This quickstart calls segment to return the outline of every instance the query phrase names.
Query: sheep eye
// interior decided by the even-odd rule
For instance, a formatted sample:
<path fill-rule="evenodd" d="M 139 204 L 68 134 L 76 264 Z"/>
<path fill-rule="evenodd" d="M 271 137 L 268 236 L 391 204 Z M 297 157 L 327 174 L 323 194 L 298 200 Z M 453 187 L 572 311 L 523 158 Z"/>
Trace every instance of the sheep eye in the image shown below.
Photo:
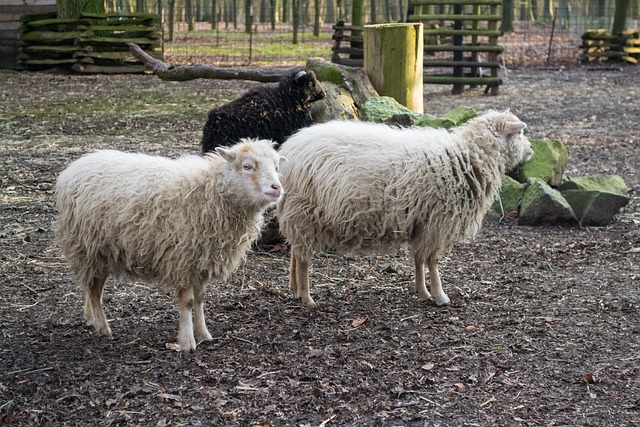
<path fill-rule="evenodd" d="M 255 169 L 255 168 L 252 164 L 248 163 L 246 163 L 242 165 L 243 169 L 243 170 L 247 171 L 251 171 Z"/>

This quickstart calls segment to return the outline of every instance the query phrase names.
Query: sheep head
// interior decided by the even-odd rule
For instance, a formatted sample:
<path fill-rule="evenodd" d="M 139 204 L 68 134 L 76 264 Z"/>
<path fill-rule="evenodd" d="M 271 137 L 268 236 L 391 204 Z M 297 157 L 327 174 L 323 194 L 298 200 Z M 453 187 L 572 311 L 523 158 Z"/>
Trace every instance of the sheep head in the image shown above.
<path fill-rule="evenodd" d="M 527 161 L 532 157 L 533 151 L 530 143 L 528 139 L 524 134 L 524 129 L 528 126 L 508 110 L 500 112 L 498 111 L 490 110 L 475 119 L 471 120 L 466 128 L 474 137 L 470 138 L 487 152 L 498 150 L 502 158 L 506 171 L 510 170 L 520 163 Z"/>
<path fill-rule="evenodd" d="M 326 94 L 322 88 L 313 71 L 308 71 L 302 70 L 292 74 L 283 80 L 281 84 L 288 86 L 290 91 L 296 95 L 301 100 L 303 105 L 308 106 L 311 104 L 324 98 Z"/>
<path fill-rule="evenodd" d="M 248 203 L 263 208 L 278 201 L 284 193 L 278 175 L 279 163 L 284 160 L 279 156 L 274 147 L 274 141 L 243 138 L 239 143 L 227 148 L 223 147 L 216 147 L 215 152 L 228 163 L 227 171 L 229 182 L 233 190 L 233 194 L 242 199 L 244 203 Z"/>

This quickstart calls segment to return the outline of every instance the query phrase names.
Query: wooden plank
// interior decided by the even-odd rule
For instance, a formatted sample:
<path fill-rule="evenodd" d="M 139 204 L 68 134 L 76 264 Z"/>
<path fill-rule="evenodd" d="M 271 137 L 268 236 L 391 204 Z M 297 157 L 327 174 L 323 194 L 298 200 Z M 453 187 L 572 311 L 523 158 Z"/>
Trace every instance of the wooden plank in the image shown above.
<path fill-rule="evenodd" d="M 0 0 L 0 4 L 3 8 L 6 6 L 23 6 L 21 7 L 28 6 L 26 7 L 35 6 L 39 7 L 46 6 L 51 6 L 56 7 L 56 0 Z"/>
<path fill-rule="evenodd" d="M 364 51 L 364 49 L 360 48 L 344 47 L 341 47 L 337 48 L 331 48 L 334 53 L 342 54 L 346 54 L 363 55 Z"/>
<path fill-rule="evenodd" d="M 467 67 L 475 67 L 496 68 L 500 68 L 501 64 L 498 62 L 488 62 L 466 61 L 440 60 L 430 60 L 428 59 L 423 61 L 423 65 L 426 67 L 452 67 L 456 66 Z"/>
<path fill-rule="evenodd" d="M 0 31 L 13 32 L 17 32 L 18 28 L 19 28 L 20 24 L 19 22 L 0 22 Z"/>
<path fill-rule="evenodd" d="M 454 77 L 450 75 L 431 75 L 425 74 L 423 78 L 424 83 L 437 84 L 453 84 L 476 85 L 490 85 L 488 86 L 501 85 L 503 81 L 499 78 L 491 77 Z"/>
<path fill-rule="evenodd" d="M 95 32 L 98 31 L 121 32 L 127 32 L 146 33 L 160 30 L 160 25 L 151 25 L 147 26 L 139 25 L 131 25 L 133 24 L 125 25 L 92 25 L 87 22 L 86 26 L 90 26 L 90 29 Z"/>
<path fill-rule="evenodd" d="M 449 44 L 442 44 L 438 45 L 425 45 L 424 48 L 425 52 L 490 52 L 501 53 L 504 51 L 504 47 L 500 45 L 465 45 L 457 46 Z"/>
<path fill-rule="evenodd" d="M 497 30 L 483 30 L 485 29 L 475 30 L 467 29 L 457 30 L 447 27 L 443 27 L 436 29 L 425 29 L 424 32 L 425 35 L 429 35 L 452 36 L 456 35 L 469 36 L 494 36 L 496 37 L 504 35 L 501 31 Z"/>
<path fill-rule="evenodd" d="M 70 40 L 74 40 L 78 38 L 83 33 L 75 31 L 66 32 L 38 31 L 28 32 L 21 35 L 21 40 L 27 42 L 38 42 L 43 41 L 58 42 L 62 42 Z"/>
<path fill-rule="evenodd" d="M 71 58 L 65 59 L 30 59 L 19 61 L 23 64 L 28 65 L 45 65 L 52 66 L 70 64 L 75 64 L 78 60 Z"/>
<path fill-rule="evenodd" d="M 40 52 L 47 53 L 61 53 L 72 54 L 80 49 L 78 46 L 68 45 L 29 45 L 21 47 L 21 51 L 31 53 L 36 53 Z"/>
<path fill-rule="evenodd" d="M 104 19 L 113 18 L 117 19 L 126 18 L 136 18 L 154 20 L 159 20 L 160 16 L 156 14 L 150 13 L 128 13 L 113 12 L 109 13 L 81 13 L 81 17 L 85 18 L 98 19 Z"/>
<path fill-rule="evenodd" d="M 444 5 L 502 5 L 503 1 L 501 0 L 411 0 L 410 4 L 414 6 Z"/>
<path fill-rule="evenodd" d="M 445 20 L 454 21 L 458 20 L 467 21 L 502 21 L 502 15 L 490 15 L 464 14 L 460 15 L 452 14 L 414 14 L 409 16 L 410 21 L 416 22 L 417 21 L 441 21 Z"/>
<path fill-rule="evenodd" d="M 158 40 L 151 40 L 147 38 L 127 38 L 105 37 L 85 36 L 84 33 L 78 36 L 77 38 L 79 42 L 87 44 L 115 45 L 120 45 L 128 43 L 133 43 L 141 46 L 145 46 L 154 45 L 158 44 Z"/>
<path fill-rule="evenodd" d="M 334 30 L 339 31 L 363 31 L 363 27 L 359 26 L 341 26 L 337 24 L 334 24 L 333 27 Z"/>
<path fill-rule="evenodd" d="M 69 25 L 90 25 L 90 22 L 88 20 L 76 19 L 47 19 L 28 21 L 23 22 L 23 27 L 33 28 L 33 29 L 42 27 L 55 26 L 62 24 Z"/>
<path fill-rule="evenodd" d="M 115 66 L 104 66 L 85 64 L 80 64 L 76 63 L 71 67 L 74 71 L 86 73 L 105 74 L 113 74 L 136 73 L 141 73 L 145 71 L 145 65 Z"/>
<path fill-rule="evenodd" d="M 362 43 L 363 41 L 363 37 L 361 36 L 340 36 L 342 37 L 333 36 L 332 38 L 336 40 L 340 39 L 339 40 L 347 42 L 357 42 Z"/>

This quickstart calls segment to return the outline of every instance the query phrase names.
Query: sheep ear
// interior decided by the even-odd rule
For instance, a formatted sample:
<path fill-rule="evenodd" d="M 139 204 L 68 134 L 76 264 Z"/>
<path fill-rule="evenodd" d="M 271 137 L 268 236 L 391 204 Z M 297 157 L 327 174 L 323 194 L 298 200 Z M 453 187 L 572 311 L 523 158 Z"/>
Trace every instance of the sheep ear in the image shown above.
<path fill-rule="evenodd" d="M 219 146 L 215 148 L 216 153 L 222 157 L 224 159 L 229 162 L 233 161 L 234 157 L 233 153 L 229 149 L 222 147 Z"/>
<path fill-rule="evenodd" d="M 307 74 L 306 71 L 302 70 L 301 70 L 294 76 L 293 80 L 294 82 L 298 82 L 299 79 Z"/>
<path fill-rule="evenodd" d="M 279 161 L 280 163 L 288 161 L 289 160 L 285 157 L 280 155 L 279 157 Z"/>
<path fill-rule="evenodd" d="M 508 135 L 515 134 L 521 131 L 527 127 L 527 125 L 523 122 L 520 121 L 516 122 L 512 122 L 507 124 L 507 133 Z"/>

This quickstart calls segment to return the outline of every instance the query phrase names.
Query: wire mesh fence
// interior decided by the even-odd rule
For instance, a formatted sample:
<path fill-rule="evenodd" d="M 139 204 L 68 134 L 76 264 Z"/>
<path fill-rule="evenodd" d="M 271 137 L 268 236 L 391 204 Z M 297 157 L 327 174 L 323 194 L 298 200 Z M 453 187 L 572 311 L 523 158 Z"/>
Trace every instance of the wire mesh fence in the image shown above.
<path fill-rule="evenodd" d="M 148 4 L 147 11 L 158 12 L 162 15 L 164 60 L 171 64 L 205 63 L 220 66 L 286 66 L 303 64 L 308 57 L 331 58 L 333 22 L 350 15 L 351 0 L 298 0 L 298 30 L 294 36 L 293 7 L 284 0 L 198 0 L 191 6 L 191 0 L 159 0 L 160 3 Z M 607 8 L 594 15 L 587 2 L 560 0 L 561 9 L 557 8 L 545 16 L 543 11 L 532 8 L 530 0 L 516 3 L 515 11 L 514 31 L 505 33 L 498 41 L 505 49 L 501 59 L 507 67 L 575 65 L 580 62 L 581 35 L 588 29 L 612 27 L 614 0 L 605 0 Z M 407 0 L 365 0 L 365 22 L 379 23 L 403 20 L 407 17 Z M 638 29 L 640 22 L 637 11 L 632 11 L 626 27 Z M 116 2 L 110 5 L 110 11 L 122 11 L 123 3 Z M 168 7 L 163 1 L 173 2 L 173 7 Z M 322 8 L 317 14 L 316 7 Z"/>

